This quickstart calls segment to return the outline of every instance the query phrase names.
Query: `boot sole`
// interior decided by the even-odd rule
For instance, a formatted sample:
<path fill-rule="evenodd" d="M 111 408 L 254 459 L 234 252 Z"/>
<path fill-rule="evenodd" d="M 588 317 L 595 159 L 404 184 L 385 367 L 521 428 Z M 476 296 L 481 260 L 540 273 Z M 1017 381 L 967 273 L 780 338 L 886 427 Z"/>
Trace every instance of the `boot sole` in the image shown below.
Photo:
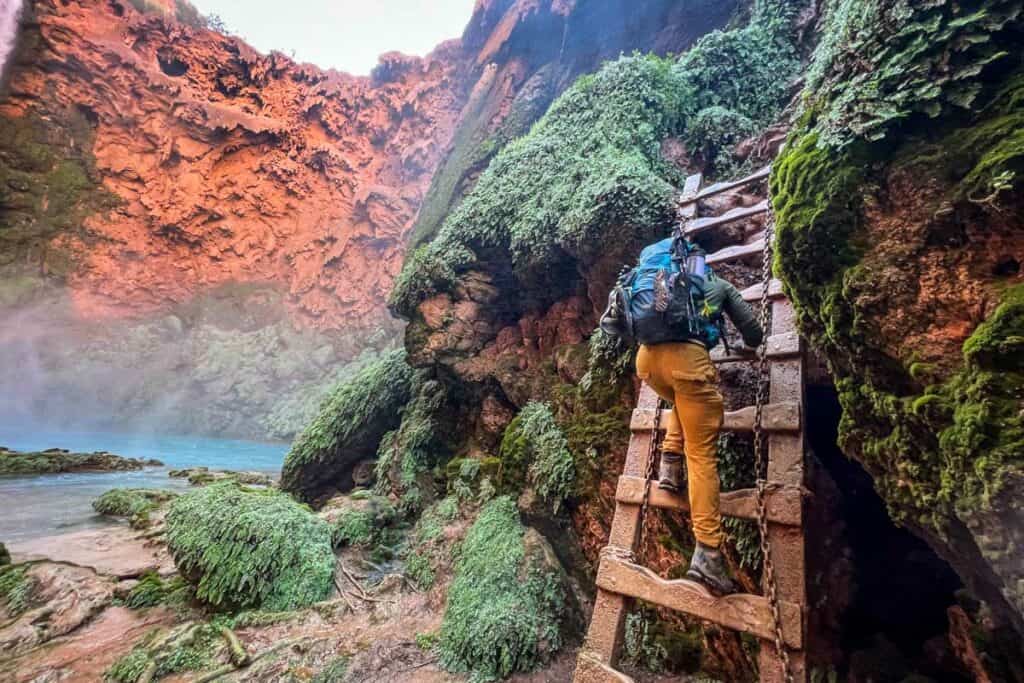
<path fill-rule="evenodd" d="M 681 487 L 672 484 L 667 482 L 659 481 L 658 486 L 659 489 L 666 490 L 674 493 L 678 493 L 681 491 Z"/>
<path fill-rule="evenodd" d="M 690 568 L 685 575 L 687 579 L 702 584 L 714 597 L 723 597 L 727 595 L 734 594 L 736 591 L 735 587 L 724 588 L 699 571 Z"/>

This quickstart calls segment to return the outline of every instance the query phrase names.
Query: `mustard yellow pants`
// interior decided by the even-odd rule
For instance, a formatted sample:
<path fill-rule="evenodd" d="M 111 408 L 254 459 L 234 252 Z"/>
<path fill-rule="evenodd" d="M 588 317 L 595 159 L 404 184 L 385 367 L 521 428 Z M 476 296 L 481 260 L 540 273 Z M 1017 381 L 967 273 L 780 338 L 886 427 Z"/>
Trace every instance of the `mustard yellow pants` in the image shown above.
<path fill-rule="evenodd" d="M 663 443 L 663 452 L 684 453 L 686 458 L 689 499 L 694 535 L 704 545 L 717 549 L 723 539 L 719 502 L 720 484 L 717 468 L 717 441 L 724 417 L 723 399 L 717 387 L 718 374 L 706 348 L 695 343 L 666 343 L 640 347 L 636 362 L 637 373 L 662 399 L 673 404 Z"/>

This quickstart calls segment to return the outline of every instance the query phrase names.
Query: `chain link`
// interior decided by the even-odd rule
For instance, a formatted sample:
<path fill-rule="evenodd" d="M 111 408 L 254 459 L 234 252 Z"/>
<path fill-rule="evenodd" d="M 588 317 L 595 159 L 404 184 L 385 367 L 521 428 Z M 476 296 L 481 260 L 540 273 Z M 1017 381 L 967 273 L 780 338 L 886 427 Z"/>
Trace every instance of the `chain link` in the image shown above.
<path fill-rule="evenodd" d="M 649 505 L 651 484 L 654 472 L 654 466 L 661 436 L 660 431 L 662 408 L 662 401 L 660 397 L 656 403 L 653 424 L 645 468 L 644 481 L 644 489 L 639 516 L 639 534 L 637 556 L 642 557 L 647 537 L 645 520 Z"/>
<path fill-rule="evenodd" d="M 760 546 L 763 557 L 763 582 L 772 614 L 775 647 L 782 664 L 786 683 L 793 683 L 794 679 L 791 671 L 789 654 L 784 642 L 777 585 L 769 538 L 767 502 L 766 457 L 765 433 L 762 425 L 763 409 L 768 398 L 767 393 L 769 387 L 767 346 L 769 315 L 769 294 L 772 275 L 772 259 L 774 232 L 775 227 L 769 186 L 768 197 L 768 210 L 764 233 L 764 243 L 762 267 L 762 287 L 759 316 L 763 337 L 758 349 L 758 374 L 754 428 L 754 450 L 757 501 L 757 520 L 760 536 Z"/>

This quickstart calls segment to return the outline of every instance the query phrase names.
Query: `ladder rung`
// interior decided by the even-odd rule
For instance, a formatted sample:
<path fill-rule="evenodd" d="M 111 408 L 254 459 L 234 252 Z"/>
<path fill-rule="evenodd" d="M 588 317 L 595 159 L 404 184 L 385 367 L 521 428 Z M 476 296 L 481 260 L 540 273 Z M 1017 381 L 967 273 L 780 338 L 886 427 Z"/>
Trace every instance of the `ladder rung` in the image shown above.
<path fill-rule="evenodd" d="M 777 484 L 769 484 L 767 495 L 767 504 L 768 518 L 772 522 L 789 526 L 799 526 L 802 522 L 802 492 L 799 488 L 784 486 Z M 757 518 L 756 489 L 751 488 L 720 493 L 720 508 L 723 515 L 737 518 L 753 520 Z M 624 475 L 619 478 L 616 493 L 616 502 L 639 505 L 643 502 L 644 478 Z M 661 489 L 652 481 L 649 499 L 649 504 L 657 508 L 689 511 L 689 503 L 685 495 L 677 494 Z"/>
<path fill-rule="evenodd" d="M 766 355 L 770 359 L 779 359 L 799 355 L 801 351 L 801 341 L 798 332 L 790 332 L 770 336 L 767 341 Z M 742 361 L 754 361 L 757 357 L 754 350 L 739 352 L 734 348 L 729 356 L 725 354 L 724 348 L 720 347 L 711 351 L 711 359 L 717 363 L 722 363 Z"/>
<path fill-rule="evenodd" d="M 765 178 L 770 174 L 771 165 L 762 168 L 748 176 L 734 181 L 725 181 L 714 184 L 702 190 L 691 197 L 684 197 L 679 200 L 679 206 L 685 206 L 711 196 L 737 188 Z"/>
<path fill-rule="evenodd" d="M 742 260 L 761 255 L 764 249 L 764 236 L 749 244 L 732 246 L 724 248 L 707 256 L 706 261 L 706 265 L 713 265 Z"/>
<path fill-rule="evenodd" d="M 796 402 L 782 402 L 764 405 L 762 415 L 762 427 L 768 431 L 796 431 L 801 428 L 800 405 Z M 748 406 L 739 410 L 726 412 L 722 429 L 729 431 L 753 431 L 756 414 L 756 407 Z M 655 413 L 652 409 L 634 409 L 630 425 L 631 431 L 645 431 L 653 429 Z M 660 431 L 664 431 L 671 410 L 663 410 L 660 425 Z"/>
<path fill-rule="evenodd" d="M 759 283 L 741 291 L 742 298 L 749 303 L 760 301 L 762 293 L 762 285 Z M 773 278 L 770 282 L 769 291 L 769 299 L 772 300 L 783 298 L 785 297 L 781 281 Z"/>
<path fill-rule="evenodd" d="M 634 683 L 634 679 L 601 662 L 592 654 L 582 651 L 577 658 L 577 667 L 573 678 L 574 683 Z"/>
<path fill-rule="evenodd" d="M 764 200 L 753 206 L 734 208 L 719 216 L 715 216 L 690 220 L 684 228 L 684 235 L 693 236 L 720 226 L 736 221 L 767 212 L 769 205 L 768 200 Z"/>
<path fill-rule="evenodd" d="M 716 598 L 701 585 L 687 580 L 664 580 L 647 568 L 609 556 L 602 557 L 598 571 L 596 583 L 599 588 L 692 615 L 702 619 L 770 641 L 774 638 L 772 614 L 768 600 L 764 597 L 750 594 L 736 594 Z M 784 640 L 793 649 L 802 649 L 802 611 L 799 605 L 780 600 L 781 622 Z"/>

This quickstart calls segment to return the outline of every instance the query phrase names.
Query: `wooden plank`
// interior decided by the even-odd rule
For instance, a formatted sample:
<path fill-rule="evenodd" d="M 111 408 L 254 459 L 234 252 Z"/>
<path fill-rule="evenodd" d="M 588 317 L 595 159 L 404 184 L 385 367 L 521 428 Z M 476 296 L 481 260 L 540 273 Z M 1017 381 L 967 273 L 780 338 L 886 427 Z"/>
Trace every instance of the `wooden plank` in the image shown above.
<path fill-rule="evenodd" d="M 706 261 L 706 265 L 713 265 L 749 259 L 762 255 L 764 248 L 764 239 L 763 235 L 754 242 L 749 244 L 732 246 L 724 248 L 707 256 Z"/>
<path fill-rule="evenodd" d="M 776 404 L 768 404 L 764 406 L 762 417 L 762 425 L 766 431 L 795 431 L 801 429 L 800 406 L 798 402 L 785 402 Z M 725 412 L 722 429 L 729 431 L 753 431 L 756 409 L 753 405 L 738 410 Z M 653 430 L 655 411 L 646 409 L 634 409 L 629 427 L 633 431 Z M 663 409 L 660 424 L 660 431 L 665 431 L 672 409 Z"/>
<path fill-rule="evenodd" d="M 770 485 L 767 493 L 768 513 L 770 521 L 779 524 L 798 527 L 802 522 L 802 489 L 777 485 Z M 756 489 L 743 489 L 734 491 L 720 493 L 720 509 L 725 516 L 747 519 L 757 519 Z M 654 507 L 684 511 L 689 511 L 689 503 L 685 494 L 676 494 L 657 488 L 656 483 L 652 482 L 649 503 Z M 616 493 L 616 500 L 625 503 L 639 504 L 643 499 L 644 481 L 642 477 L 623 476 L 619 478 Z"/>
<path fill-rule="evenodd" d="M 635 683 L 633 679 L 603 663 L 592 653 L 582 649 L 577 658 L 577 664 L 573 680 L 574 683 Z"/>
<path fill-rule="evenodd" d="M 779 360 L 800 355 L 802 349 L 799 334 L 795 332 L 772 335 L 768 338 L 766 352 L 769 359 L 774 360 Z M 757 360 L 756 351 L 752 349 L 739 349 L 733 348 L 730 354 L 726 354 L 724 348 L 720 346 L 710 353 L 712 361 L 719 363 L 753 361 Z"/>
<path fill-rule="evenodd" d="M 702 190 L 693 197 L 681 197 L 679 201 L 680 206 L 684 206 L 727 191 L 750 184 L 768 177 L 771 171 L 771 166 L 769 165 L 743 178 L 733 181 L 727 181 L 714 184 Z"/>
<path fill-rule="evenodd" d="M 685 236 L 693 236 L 727 224 L 767 212 L 769 207 L 768 199 L 749 207 L 737 207 L 717 216 L 693 219 L 686 224 L 684 231 Z"/>
<path fill-rule="evenodd" d="M 686 580 L 664 580 L 645 567 L 606 556 L 601 561 L 596 580 L 597 586 L 606 591 L 618 593 L 671 609 L 693 615 L 701 619 L 743 632 L 750 633 L 762 639 L 771 639 L 773 635 L 771 610 L 766 597 L 748 594 L 737 594 L 716 598 L 700 584 Z M 803 621 L 802 608 L 797 604 L 781 601 L 780 608 L 784 640 L 791 647 L 799 649 L 803 643 Z"/>
<path fill-rule="evenodd" d="M 762 294 L 762 285 L 759 283 L 741 291 L 741 295 L 746 302 L 751 303 L 755 303 L 760 301 Z M 785 297 L 781 281 L 773 278 L 770 282 L 769 287 L 769 299 L 773 300 Z"/>
<path fill-rule="evenodd" d="M 681 194 L 678 211 L 681 221 L 686 222 L 695 217 L 697 209 L 697 203 L 690 200 L 697 195 L 703 179 L 702 174 L 698 173 L 687 177 Z"/>

